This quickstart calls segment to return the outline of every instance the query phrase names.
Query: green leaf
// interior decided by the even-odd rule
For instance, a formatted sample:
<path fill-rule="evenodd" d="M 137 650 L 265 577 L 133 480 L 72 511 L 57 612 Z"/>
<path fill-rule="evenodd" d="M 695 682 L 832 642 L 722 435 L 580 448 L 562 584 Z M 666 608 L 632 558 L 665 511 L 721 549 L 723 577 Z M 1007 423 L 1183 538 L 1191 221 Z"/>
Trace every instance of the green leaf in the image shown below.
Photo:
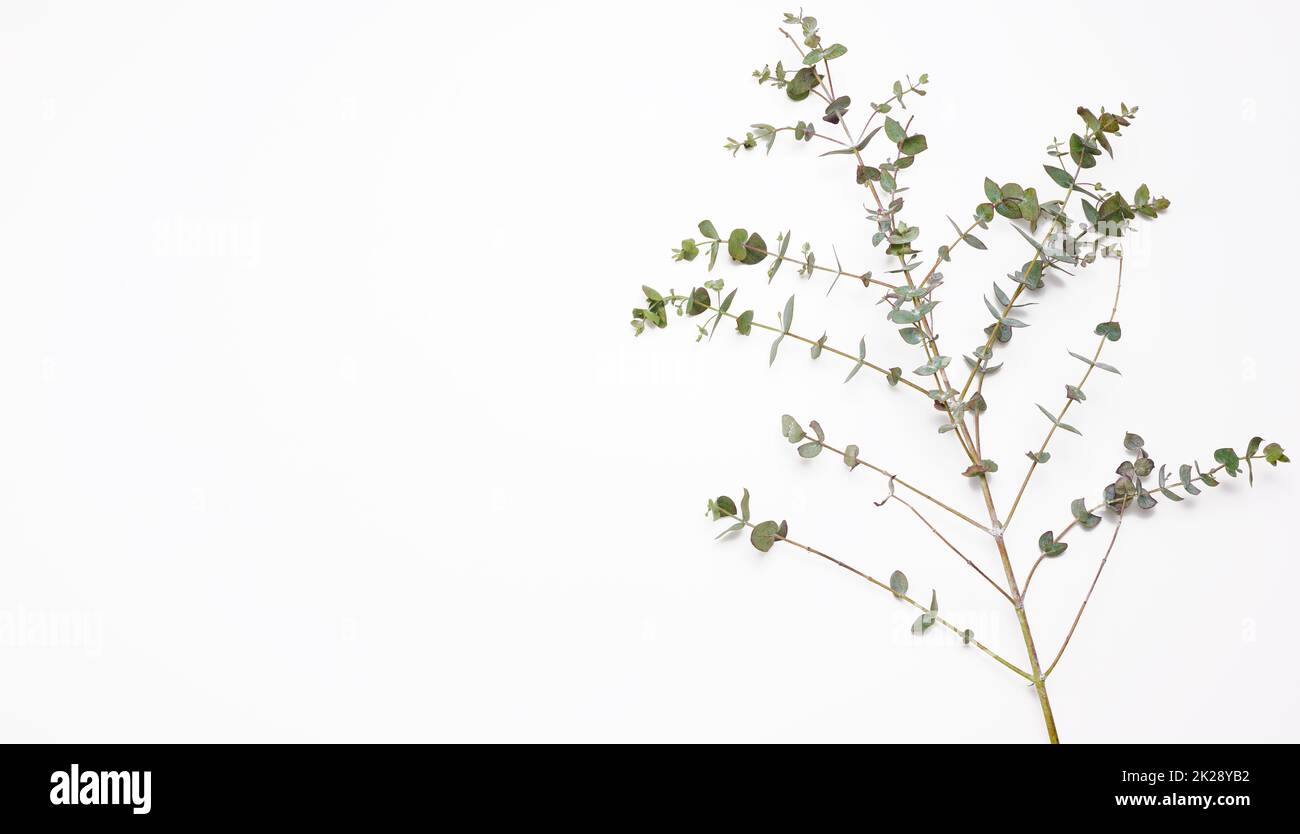
<path fill-rule="evenodd" d="M 1229 476 L 1236 477 L 1240 470 L 1240 459 L 1234 450 L 1228 447 L 1218 449 L 1213 453 L 1213 457 L 1216 462 L 1223 464 L 1224 470 L 1228 472 Z"/>
<path fill-rule="evenodd" d="M 1071 503 L 1071 512 L 1075 519 L 1086 529 L 1090 529 L 1096 526 L 1101 521 L 1101 517 L 1091 513 L 1087 507 L 1085 499 L 1081 498 L 1076 498 Z"/>
<path fill-rule="evenodd" d="M 1191 477 L 1192 466 L 1186 464 L 1182 464 L 1179 469 L 1180 479 L 1185 491 L 1190 495 L 1200 495 L 1200 490 L 1193 485 Z"/>
<path fill-rule="evenodd" d="M 1248 469 L 1250 483 L 1253 487 L 1253 465 L 1252 460 L 1262 441 L 1261 437 L 1255 436 L 1249 441 L 1244 458 Z"/>
<path fill-rule="evenodd" d="M 891 367 L 887 375 L 887 380 L 890 386 L 896 386 L 900 380 L 902 372 L 900 367 Z"/>
<path fill-rule="evenodd" d="M 1078 429 L 1070 425 L 1060 421 L 1046 409 L 1043 406 L 1036 404 L 1042 413 L 1057 427 L 1063 430 L 1071 432 L 1081 436 L 1083 435 Z"/>
<path fill-rule="evenodd" d="M 989 201 L 994 204 L 999 203 L 1002 199 L 1002 192 L 998 185 L 992 180 L 986 177 L 984 181 L 984 192 Z"/>
<path fill-rule="evenodd" d="M 1024 197 L 1020 206 L 1020 216 L 1030 223 L 1031 231 L 1036 229 L 1037 222 L 1041 211 L 1036 190 L 1032 187 L 1024 190 Z"/>
<path fill-rule="evenodd" d="M 800 456 L 806 459 L 814 458 L 821 453 L 823 447 L 821 443 L 815 441 L 811 441 L 798 447 L 798 452 Z"/>
<path fill-rule="evenodd" d="M 1130 452 L 1135 453 L 1143 448 L 1145 441 L 1141 436 L 1130 432 L 1126 432 L 1123 442 L 1124 448 Z"/>
<path fill-rule="evenodd" d="M 745 247 L 749 234 L 744 228 L 737 228 L 732 231 L 728 239 L 728 252 L 733 261 L 744 262 L 749 253 Z"/>
<path fill-rule="evenodd" d="M 1175 502 L 1179 502 L 1185 499 L 1166 487 L 1167 475 L 1163 464 L 1158 472 L 1159 491 L 1168 499 Z"/>
<path fill-rule="evenodd" d="M 937 595 L 932 590 L 932 601 L 929 609 L 921 614 L 913 624 L 912 629 L 914 634 L 921 635 L 933 625 L 937 620 Z"/>
<path fill-rule="evenodd" d="M 785 257 L 790 241 L 790 233 L 788 230 L 784 236 L 780 236 L 780 246 L 777 254 L 768 270 L 767 275 L 770 283 L 773 278 L 780 267 L 784 262 Z"/>
<path fill-rule="evenodd" d="M 968 628 L 964 630 L 962 635 L 963 645 L 970 645 L 974 639 L 974 635 L 972 630 Z"/>
<path fill-rule="evenodd" d="M 743 522 L 748 522 L 750 515 L 750 510 L 749 506 L 750 498 L 750 494 L 747 488 L 744 488 L 740 506 L 741 512 L 741 517 Z"/>
<path fill-rule="evenodd" d="M 928 376 L 934 375 L 949 365 L 951 358 L 947 356 L 937 356 L 914 370 L 915 375 Z"/>
<path fill-rule="evenodd" d="M 1051 454 L 1045 451 L 1041 452 L 1034 452 L 1030 451 L 1025 454 L 1037 464 L 1044 464 L 1050 460 Z"/>
<path fill-rule="evenodd" d="M 780 528 L 777 522 L 769 520 L 755 525 L 751 533 L 751 544 L 761 552 L 768 552 L 774 544 Z"/>
<path fill-rule="evenodd" d="M 989 459 L 984 459 L 979 463 L 968 466 L 962 473 L 965 477 L 974 477 L 998 471 L 998 465 L 993 461 Z"/>
<path fill-rule="evenodd" d="M 1038 543 L 1040 551 L 1046 556 L 1051 557 L 1055 557 L 1060 555 L 1068 548 L 1068 544 L 1055 541 L 1053 532 L 1049 530 L 1045 532 L 1041 535 Z"/>
<path fill-rule="evenodd" d="M 1083 356 L 1071 351 L 1066 351 L 1073 357 L 1091 366 L 1116 374 L 1120 374 L 1119 370 L 1113 366 L 1091 360 Z"/>
<path fill-rule="evenodd" d="M 698 225 L 699 230 L 704 237 L 714 240 L 720 239 L 715 227 L 714 226 L 711 221 L 706 219 L 701 221 Z"/>
<path fill-rule="evenodd" d="M 818 156 L 822 157 L 841 154 L 851 154 L 862 151 L 875 135 L 882 129 L 879 125 L 868 133 L 856 146 L 825 152 Z"/>
<path fill-rule="evenodd" d="M 811 358 L 815 360 L 820 356 L 827 338 L 827 334 L 823 332 L 823 335 L 811 346 L 810 350 Z"/>
<path fill-rule="evenodd" d="M 804 439 L 806 435 L 805 431 L 795 419 L 790 414 L 782 415 L 781 422 L 782 435 L 792 444 L 797 443 Z"/>
<path fill-rule="evenodd" d="M 686 309 L 687 316 L 696 316 L 710 309 L 710 305 L 711 299 L 708 292 L 705 288 L 701 287 L 695 289 L 692 293 Z"/>
<path fill-rule="evenodd" d="M 920 134 L 908 136 L 908 137 L 902 141 L 900 149 L 904 154 L 911 155 L 915 155 L 924 151 L 929 147 L 925 136 Z"/>
<path fill-rule="evenodd" d="M 820 84 L 821 78 L 812 67 L 806 66 L 797 71 L 786 87 L 787 96 L 793 101 L 801 101 L 807 98 L 813 88 Z"/>
<path fill-rule="evenodd" d="M 842 56 L 847 53 L 847 48 L 841 44 L 835 43 L 823 51 L 823 60 L 832 60 Z"/>
<path fill-rule="evenodd" d="M 906 133 L 902 125 L 891 117 L 886 117 L 884 124 L 884 130 L 887 137 L 891 142 L 898 143 L 902 142 L 906 137 Z"/>
<path fill-rule="evenodd" d="M 843 116 L 847 113 L 851 103 L 850 97 L 846 96 L 839 96 L 827 105 L 823 120 L 832 124 L 838 124 Z"/>
<path fill-rule="evenodd" d="M 1073 184 L 1073 177 L 1062 168 L 1045 165 L 1043 167 L 1054 182 L 1062 188 L 1070 188 Z"/>
<path fill-rule="evenodd" d="M 737 514 L 737 509 L 736 505 L 732 499 L 726 495 L 722 495 L 717 498 L 715 502 L 719 509 L 723 511 L 726 515 L 733 516 Z"/>
<path fill-rule="evenodd" d="M 903 572 L 895 570 L 891 575 L 889 583 L 891 590 L 897 595 L 901 596 L 906 594 L 909 586 L 907 578 Z"/>
<path fill-rule="evenodd" d="M 746 525 L 742 522 L 736 522 L 728 527 L 716 536 L 715 535 L 715 540 L 731 533 L 738 532 L 744 529 Z"/>
<path fill-rule="evenodd" d="M 747 310 L 737 317 L 737 331 L 742 335 L 749 335 L 751 331 L 754 314 L 754 310 Z"/>
<path fill-rule="evenodd" d="M 1264 447 L 1264 453 L 1266 462 L 1273 466 L 1280 462 L 1285 463 L 1290 463 L 1289 458 L 1285 455 L 1282 447 L 1276 443 L 1271 443 Z"/>
<path fill-rule="evenodd" d="M 1066 387 L 1067 398 L 1077 402 L 1081 402 L 1086 400 L 1086 396 L 1080 388 L 1066 383 L 1065 389 Z"/>
<path fill-rule="evenodd" d="M 1119 323 L 1111 321 L 1100 323 L 1095 328 L 1094 333 L 1100 335 L 1113 342 L 1118 341 L 1121 337 L 1121 329 Z"/>
<path fill-rule="evenodd" d="M 762 262 L 767 256 L 767 246 L 763 238 L 757 232 L 750 235 L 745 243 L 745 256 L 741 262 L 747 265 L 753 265 Z"/>
<path fill-rule="evenodd" d="M 859 360 L 845 378 L 844 383 L 849 382 L 858 372 L 864 365 L 866 350 L 865 337 L 861 337 L 859 345 Z"/>
<path fill-rule="evenodd" d="M 844 454 L 844 462 L 851 469 L 855 467 L 858 463 L 859 446 L 851 444 L 845 447 Z"/>

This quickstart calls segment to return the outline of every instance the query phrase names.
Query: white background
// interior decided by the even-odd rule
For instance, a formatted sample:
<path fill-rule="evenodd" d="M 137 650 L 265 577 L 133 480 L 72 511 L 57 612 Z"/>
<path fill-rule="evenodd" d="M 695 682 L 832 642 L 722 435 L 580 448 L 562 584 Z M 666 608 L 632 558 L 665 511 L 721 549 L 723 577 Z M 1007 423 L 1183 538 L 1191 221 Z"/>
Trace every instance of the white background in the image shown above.
<path fill-rule="evenodd" d="M 372 740 L 1030 741 L 1045 737 L 1032 691 L 1011 673 L 938 632 L 912 638 L 910 609 L 831 565 L 783 546 L 761 556 L 743 540 L 714 542 L 705 497 L 750 487 L 757 516 L 789 519 L 792 535 L 882 577 L 901 567 L 920 597 L 937 588 L 942 613 L 1023 663 L 1011 609 L 897 504 L 875 509 L 884 480 L 824 458 L 803 462 L 778 434 L 779 414 L 789 411 L 976 514 L 982 505 L 932 410 L 868 372 L 842 386 L 847 363 L 791 344 L 769 370 L 766 338 L 727 333 L 698 346 L 686 321 L 633 340 L 627 321 L 642 283 L 685 290 L 704 279 L 704 263 L 672 264 L 668 252 L 702 220 L 813 241 L 821 261 L 880 270 L 849 163 L 783 137 L 774 152 L 729 157 L 720 144 L 756 120 L 784 124 L 821 114 L 751 80 L 750 70 L 792 54 L 777 30 L 783 8 L 761 4 L 99 3 L 7 4 L 0 18 L 0 625 L 0 738 L 13 741 Z M 1174 205 L 1134 243 L 1119 313 L 1125 335 L 1103 355 L 1125 375 L 1097 375 L 1071 420 L 1086 436 L 1059 436 L 1008 536 L 1022 578 L 1041 530 L 1066 523 L 1070 498 L 1096 494 L 1120 458 L 1123 431 L 1139 431 L 1158 460 L 1176 465 L 1259 434 L 1300 451 L 1295 366 L 1291 138 L 1298 132 L 1293 8 L 1279 4 L 1131 3 L 1102 19 L 1032 3 L 826 3 L 808 8 L 849 52 L 834 64 L 837 90 L 854 98 L 853 123 L 904 74 L 930 73 L 929 95 L 910 109 L 931 146 L 909 173 L 906 212 L 929 252 L 972 212 L 985 176 L 1054 190 L 1042 171 L 1044 144 L 1077 129 L 1076 105 L 1143 107 L 1096 175 L 1129 194 L 1143 181 Z M 1051 689 L 1063 741 L 1300 741 L 1293 599 L 1300 572 L 1292 531 L 1300 472 L 1262 467 L 1251 492 L 1243 479 L 1129 522 Z M 1113 276 L 1108 262 L 1048 286 L 987 387 L 986 453 L 1003 465 L 992 484 L 1003 509 L 1046 425 L 1032 403 L 1056 404 L 1109 308 Z M 765 322 L 797 290 L 796 331 L 851 350 L 862 333 L 880 365 L 919 365 L 861 287 L 828 284 L 722 264 L 715 270 Z M 1026 258 L 1026 246 L 1002 220 L 945 270 L 940 339 L 956 354 L 981 340 L 989 284 Z M 1104 548 L 1109 520 L 1039 574 L 1028 607 L 1044 655 L 1057 648 Z M 992 543 L 935 515 L 954 540 L 992 573 Z"/>

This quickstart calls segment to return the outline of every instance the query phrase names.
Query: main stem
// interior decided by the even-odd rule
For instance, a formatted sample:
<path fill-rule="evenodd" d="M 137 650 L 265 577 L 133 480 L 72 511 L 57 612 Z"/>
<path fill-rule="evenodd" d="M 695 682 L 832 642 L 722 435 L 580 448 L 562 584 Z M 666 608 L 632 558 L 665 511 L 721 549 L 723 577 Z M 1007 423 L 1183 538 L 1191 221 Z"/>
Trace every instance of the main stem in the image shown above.
<path fill-rule="evenodd" d="M 998 535 L 995 539 L 1007 578 L 1011 593 L 1015 600 L 1014 605 L 1029 659 L 1035 689 L 1039 699 L 1050 744 L 1060 744 L 1053 714 L 1028 620 L 1024 608 L 1023 597 L 1019 590 L 1012 570 L 1008 553 L 1002 536 Z"/>
<path fill-rule="evenodd" d="M 985 501 L 993 528 L 997 531 L 994 537 L 1007 581 L 1007 586 L 1011 595 L 1030 663 L 1030 669 L 1034 686 L 1039 699 L 1050 744 L 1060 743 L 1051 707 L 1032 634 L 1024 607 L 1024 599 L 1016 580 L 999 522 L 991 492 L 985 476 L 979 476 Z"/>

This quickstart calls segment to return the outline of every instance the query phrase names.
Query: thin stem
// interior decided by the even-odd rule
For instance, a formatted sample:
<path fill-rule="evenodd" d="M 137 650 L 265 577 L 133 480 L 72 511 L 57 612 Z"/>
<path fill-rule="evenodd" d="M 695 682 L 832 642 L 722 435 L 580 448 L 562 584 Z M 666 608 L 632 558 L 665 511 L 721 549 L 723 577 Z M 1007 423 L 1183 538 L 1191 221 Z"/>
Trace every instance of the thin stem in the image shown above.
<path fill-rule="evenodd" d="M 1066 401 L 1056 417 L 1056 422 L 1051 425 L 1038 451 L 1037 456 L 1033 457 L 1004 523 L 1004 529 L 1008 529 L 1024 494 L 1028 484 L 1038 465 L 1038 457 L 1044 453 L 1060 422 L 1074 401 L 1067 393 Z M 1107 336 L 1103 334 L 1100 338 L 1091 363 L 1087 366 L 1081 379 L 1076 388 L 1081 392 L 1092 373 L 1103 349 L 1108 340 Z M 1110 316 L 1107 321 L 1113 322 L 1117 313 L 1118 302 L 1122 285 L 1123 259 L 1122 254 L 1119 259 L 1114 300 Z"/>
<path fill-rule="evenodd" d="M 893 500 L 897 500 L 910 510 L 950 549 L 994 588 L 1005 598 L 1014 605 L 1015 601 L 997 582 L 992 579 L 944 536 L 911 504 L 897 495 L 892 495 Z"/>
<path fill-rule="evenodd" d="M 889 377 L 890 373 L 888 370 L 850 354 L 827 345 L 823 344 L 822 350 L 842 357 Z M 776 333 L 781 333 L 790 338 L 815 346 L 818 342 L 791 332 L 784 331 L 780 328 L 753 321 L 750 326 Z M 900 376 L 899 382 L 925 395 L 928 400 L 930 395 L 925 389 Z M 723 312 L 718 308 L 710 306 L 707 309 L 736 320 L 738 316 L 729 312 Z"/>
<path fill-rule="evenodd" d="M 989 528 L 983 525 L 940 500 L 919 489 L 896 475 L 880 467 L 858 458 L 857 463 L 889 478 L 896 484 L 905 488 L 986 533 L 990 533 Z M 818 441 L 823 448 L 831 452 L 842 455 L 843 451 L 822 441 Z"/>
<path fill-rule="evenodd" d="M 811 268 L 833 274 L 839 277 L 848 277 L 862 282 L 864 286 L 874 284 L 890 290 L 896 290 L 901 287 L 870 277 L 868 272 L 860 275 L 814 264 Z M 803 267 L 807 262 L 745 243 L 745 249 L 749 251 L 779 259 L 786 262 L 798 264 Z"/>
<path fill-rule="evenodd" d="M 1123 509 L 1120 514 L 1109 544 L 1088 591 L 1077 613 L 1061 647 L 1043 677 L 1049 676 L 1059 662 L 1075 631 L 1100 577 L 1115 543 L 1123 521 Z"/>
<path fill-rule="evenodd" d="M 820 550 L 787 538 L 781 538 L 780 541 L 829 561 L 889 593 L 899 599 L 924 612 L 931 610 L 905 594 L 898 594 L 887 584 L 844 562 Z M 1028 680 L 1032 680 L 1029 674 L 1019 667 L 1004 658 L 979 641 L 971 637 L 969 642 L 1009 669 Z M 935 620 L 965 640 L 967 630 L 960 628 L 943 618 L 935 615 Z M 748 522 L 741 522 L 752 528 L 754 525 Z"/>

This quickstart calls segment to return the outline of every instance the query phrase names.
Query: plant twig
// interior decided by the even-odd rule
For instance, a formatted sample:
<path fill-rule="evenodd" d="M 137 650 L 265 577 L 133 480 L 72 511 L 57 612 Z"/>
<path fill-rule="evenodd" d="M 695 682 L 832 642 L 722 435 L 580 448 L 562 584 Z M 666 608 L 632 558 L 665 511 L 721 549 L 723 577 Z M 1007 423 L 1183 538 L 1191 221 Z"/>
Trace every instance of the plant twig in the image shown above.
<path fill-rule="evenodd" d="M 1060 660 L 1076 629 L 1110 555 L 1122 525 L 1124 511 L 1121 509 L 1118 520 L 1107 548 L 1087 593 L 1079 609 L 1060 649 L 1044 674 L 1044 678 L 1049 676 Z"/>

